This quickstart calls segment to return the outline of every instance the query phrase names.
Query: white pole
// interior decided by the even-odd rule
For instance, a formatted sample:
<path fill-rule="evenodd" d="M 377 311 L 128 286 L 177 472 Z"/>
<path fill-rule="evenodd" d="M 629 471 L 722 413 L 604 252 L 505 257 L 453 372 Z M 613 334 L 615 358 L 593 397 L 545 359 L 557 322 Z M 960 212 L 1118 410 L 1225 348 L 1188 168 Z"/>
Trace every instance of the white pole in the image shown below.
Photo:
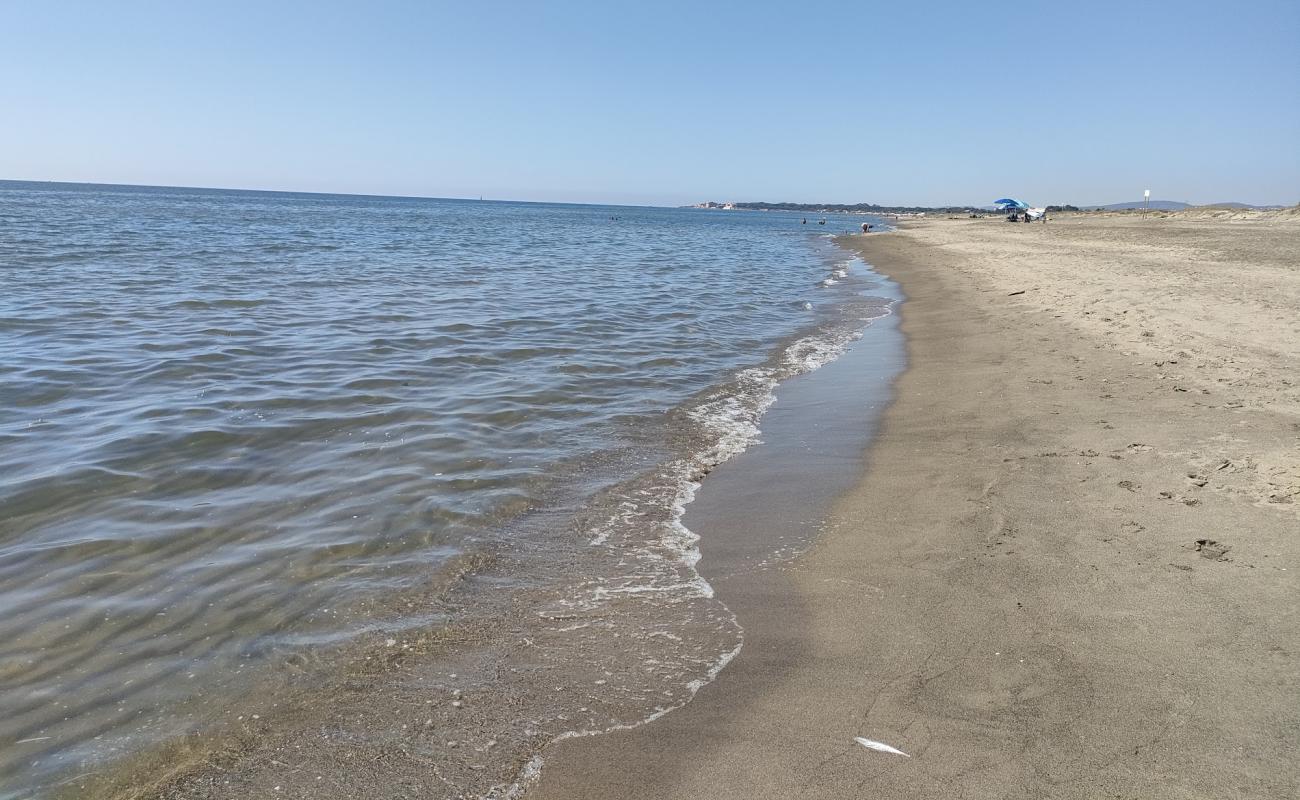
<path fill-rule="evenodd" d="M 1149 204 L 1150 190 L 1146 189 L 1144 192 L 1144 202 L 1143 219 L 1146 213 L 1149 208 Z"/>

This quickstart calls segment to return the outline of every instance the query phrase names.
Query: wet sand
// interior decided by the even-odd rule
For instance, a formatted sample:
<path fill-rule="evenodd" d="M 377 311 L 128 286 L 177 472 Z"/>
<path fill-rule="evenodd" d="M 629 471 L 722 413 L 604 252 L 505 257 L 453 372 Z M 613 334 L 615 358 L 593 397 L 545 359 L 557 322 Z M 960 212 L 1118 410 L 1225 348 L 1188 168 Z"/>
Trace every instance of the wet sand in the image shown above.
<path fill-rule="evenodd" d="M 1060 797 L 1291 797 L 1300 795 L 1300 685 L 1300 313 L 1300 225 L 1280 215 L 1242 221 L 1061 217 L 1046 225 L 1011 225 L 999 220 L 935 220 L 908 225 L 904 231 L 845 240 L 906 292 L 901 322 L 910 356 L 859 483 L 838 502 L 814 548 L 791 562 L 726 574 L 727 544 L 748 534 L 719 515 L 689 523 L 703 537 L 701 569 L 744 627 L 744 650 L 691 704 L 638 729 L 554 744 L 529 798 Z M 910 757 L 866 749 L 854 737 L 889 744 Z"/>

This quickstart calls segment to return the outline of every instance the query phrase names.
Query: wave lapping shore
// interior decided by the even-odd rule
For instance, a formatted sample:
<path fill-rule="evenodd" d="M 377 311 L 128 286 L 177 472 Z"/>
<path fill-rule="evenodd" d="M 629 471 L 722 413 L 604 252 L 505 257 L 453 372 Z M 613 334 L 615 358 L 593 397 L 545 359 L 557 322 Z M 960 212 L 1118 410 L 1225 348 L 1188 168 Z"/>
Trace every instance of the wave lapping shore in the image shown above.
<path fill-rule="evenodd" d="M 1300 706 L 1300 619 L 1296 613 L 1300 544 L 1300 421 L 1295 375 L 1300 374 L 1300 228 L 1286 218 L 1225 222 L 1058 216 L 1046 225 L 1009 225 L 997 219 L 907 223 L 899 233 L 842 240 L 902 286 L 909 358 L 859 484 L 841 499 L 816 545 L 788 567 L 717 579 L 709 572 L 711 527 L 696 526 L 705 543 L 702 569 L 747 631 L 745 650 L 690 705 L 639 730 L 554 747 L 532 799 L 860 797 L 895 798 L 1294 797 L 1300 790 Z"/>
<path fill-rule="evenodd" d="M 752 443 L 778 384 L 830 362 L 890 307 L 863 266 L 793 215 L 736 215 L 667 209 L 0 182 L 7 236 L 0 240 L 0 343 L 4 398 L 0 414 L 0 766 L 0 800 L 38 796 L 240 796 L 276 788 L 315 796 L 442 791 L 453 795 L 516 794 L 536 752 L 557 736 L 637 725 L 683 704 L 738 651 L 741 630 L 697 570 L 697 538 L 680 520 L 702 476 Z"/>

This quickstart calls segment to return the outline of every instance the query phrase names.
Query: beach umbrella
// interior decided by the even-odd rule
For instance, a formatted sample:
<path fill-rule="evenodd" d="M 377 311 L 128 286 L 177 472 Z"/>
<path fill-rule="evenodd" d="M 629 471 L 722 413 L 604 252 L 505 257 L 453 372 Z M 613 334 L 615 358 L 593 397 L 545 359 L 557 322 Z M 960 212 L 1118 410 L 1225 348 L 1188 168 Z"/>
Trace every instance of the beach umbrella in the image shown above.
<path fill-rule="evenodd" d="M 995 200 L 994 205 L 1022 209 L 1029 208 L 1027 204 L 1018 200 L 1010 198 L 1002 198 L 1004 199 Z"/>

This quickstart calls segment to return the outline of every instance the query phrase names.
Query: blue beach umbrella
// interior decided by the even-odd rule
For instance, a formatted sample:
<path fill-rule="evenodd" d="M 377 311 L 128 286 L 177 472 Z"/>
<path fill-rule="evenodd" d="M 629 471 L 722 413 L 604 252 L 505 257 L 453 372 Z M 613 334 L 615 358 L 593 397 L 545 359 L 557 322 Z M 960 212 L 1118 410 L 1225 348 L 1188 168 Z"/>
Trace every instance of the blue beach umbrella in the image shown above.
<path fill-rule="evenodd" d="M 1018 200 L 1010 198 L 1002 198 L 1004 199 L 995 200 L 993 205 L 1023 209 L 1028 208 L 1027 204 Z"/>

